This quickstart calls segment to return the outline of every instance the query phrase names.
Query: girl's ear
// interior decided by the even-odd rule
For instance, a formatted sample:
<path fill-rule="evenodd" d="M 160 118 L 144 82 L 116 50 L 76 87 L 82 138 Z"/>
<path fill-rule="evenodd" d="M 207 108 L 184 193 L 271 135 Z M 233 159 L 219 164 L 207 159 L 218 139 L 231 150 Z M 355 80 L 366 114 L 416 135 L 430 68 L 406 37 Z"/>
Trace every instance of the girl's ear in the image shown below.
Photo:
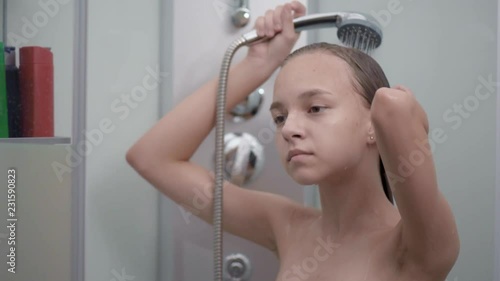
<path fill-rule="evenodd" d="M 367 123 L 367 143 L 370 144 L 375 144 L 376 142 L 376 140 L 375 131 L 372 123 L 370 119 Z"/>

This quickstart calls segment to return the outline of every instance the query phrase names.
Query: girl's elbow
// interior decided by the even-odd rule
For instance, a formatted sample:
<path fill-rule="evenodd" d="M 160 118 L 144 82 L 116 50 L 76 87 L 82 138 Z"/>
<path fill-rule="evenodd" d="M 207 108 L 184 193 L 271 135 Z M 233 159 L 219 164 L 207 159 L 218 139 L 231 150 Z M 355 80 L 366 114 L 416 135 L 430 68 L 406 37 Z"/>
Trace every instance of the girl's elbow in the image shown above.
<path fill-rule="evenodd" d="M 145 156 L 144 158 L 144 154 L 140 152 L 138 147 L 134 146 L 133 145 L 126 153 L 126 162 L 135 170 L 139 172 L 143 171 L 147 169 L 148 161 Z"/>

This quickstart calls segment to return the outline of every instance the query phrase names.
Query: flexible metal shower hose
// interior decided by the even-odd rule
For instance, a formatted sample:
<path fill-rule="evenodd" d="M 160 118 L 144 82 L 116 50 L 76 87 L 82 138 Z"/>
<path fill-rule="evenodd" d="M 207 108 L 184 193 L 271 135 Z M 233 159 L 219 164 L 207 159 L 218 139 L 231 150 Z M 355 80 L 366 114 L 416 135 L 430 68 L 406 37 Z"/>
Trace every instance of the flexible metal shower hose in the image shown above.
<path fill-rule="evenodd" d="M 214 267 L 215 281 L 223 281 L 222 265 L 223 259 L 223 246 L 222 242 L 223 234 L 223 222 L 222 218 L 223 204 L 223 186 L 224 146 L 226 102 L 226 98 L 227 82 L 230 64 L 234 54 L 238 49 L 246 43 L 245 38 L 239 38 L 231 43 L 224 56 L 220 72 L 217 98 L 216 103 L 216 139 L 215 148 L 216 152 L 215 159 L 215 182 L 213 206 L 214 248 Z"/>

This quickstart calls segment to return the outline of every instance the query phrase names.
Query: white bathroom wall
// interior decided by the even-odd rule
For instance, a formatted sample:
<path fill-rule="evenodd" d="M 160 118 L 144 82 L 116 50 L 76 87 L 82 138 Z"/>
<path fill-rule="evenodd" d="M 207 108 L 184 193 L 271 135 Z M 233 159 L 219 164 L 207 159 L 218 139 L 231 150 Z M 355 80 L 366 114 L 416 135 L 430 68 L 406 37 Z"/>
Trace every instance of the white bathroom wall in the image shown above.
<path fill-rule="evenodd" d="M 385 70 L 391 85 L 402 84 L 410 88 L 426 111 L 430 122 L 430 139 L 434 144 L 434 156 L 440 189 L 450 204 L 457 222 L 461 243 L 461 251 L 458 261 L 446 280 L 494 280 L 494 267 L 498 267 L 498 262 L 494 265 L 495 180 L 496 161 L 495 157 L 497 127 L 496 123 L 497 69 L 497 1 L 492 0 L 472 1 L 455 1 L 367 0 L 357 1 L 339 0 L 335 2 L 316 0 L 320 12 L 345 10 L 365 12 L 377 17 L 383 28 L 384 36 L 382 45 L 373 55 Z M 338 42 L 335 33 L 324 30 L 318 33 L 318 41 Z M 441 130 L 446 137 L 444 142 L 438 143 L 438 138 L 432 136 L 434 130 Z M 493 85 L 484 86 L 484 80 L 493 80 Z M 460 105 L 465 112 L 459 114 Z"/>
<path fill-rule="evenodd" d="M 159 88 L 162 76 L 158 77 L 159 55 L 159 0 L 147 0 L 139 1 L 93 0 L 88 3 L 88 44 L 87 117 L 86 124 L 89 140 L 93 140 L 88 153 L 86 169 L 85 260 L 85 280 L 91 281 L 98 280 L 110 281 L 125 280 L 156 280 L 157 265 L 158 211 L 158 193 L 128 165 L 125 159 L 126 151 L 158 120 Z"/>
<path fill-rule="evenodd" d="M 251 22 L 242 29 L 234 28 L 230 20 L 230 15 L 236 1 L 229 0 L 167 1 L 162 9 L 163 15 L 172 19 L 166 19 L 162 25 L 165 29 L 163 35 L 165 55 L 162 59 L 166 70 L 171 73 L 172 85 L 163 91 L 170 102 L 164 101 L 162 112 L 164 114 L 208 80 L 218 75 L 223 55 L 230 43 L 240 35 L 251 30 L 257 17 L 264 14 L 267 9 L 272 9 L 281 3 L 290 2 L 281 0 L 265 1 L 249 1 L 251 12 Z M 160 263 L 160 281 L 203 280 L 213 278 L 213 255 L 212 251 L 213 229 L 211 225 L 207 224 L 175 204 L 165 196 L 161 196 L 160 217 L 160 244 L 161 248 Z M 299 202 L 303 202 L 303 188 L 292 181 L 281 166 L 272 138 L 272 134 L 264 135 L 271 130 L 271 118 L 268 109 L 272 99 L 273 75 L 262 87 L 265 91 L 265 96 L 261 111 L 253 119 L 241 124 L 226 123 L 226 132 L 242 131 L 251 133 L 263 143 L 266 157 L 265 167 L 261 176 L 247 188 L 267 191 L 287 196 Z M 252 280 L 274 280 L 278 270 L 278 261 L 272 253 L 258 245 L 226 233 L 224 237 L 224 254 L 239 253 L 245 254 L 250 259 L 253 269 Z M 214 129 L 191 159 L 207 169 L 213 170 L 213 157 L 215 150 Z M 246 46 L 236 53 L 233 64 L 241 60 L 246 53 Z M 305 44 L 307 38 L 304 33 L 295 47 L 299 47 Z M 188 120 L 179 120 L 180 123 Z"/>
<path fill-rule="evenodd" d="M 4 41 L 5 43 L 4 34 L 4 26 L 5 26 L 4 22 L 5 18 L 4 11 L 4 0 L 0 0 L 0 37 L 3 43 Z"/>

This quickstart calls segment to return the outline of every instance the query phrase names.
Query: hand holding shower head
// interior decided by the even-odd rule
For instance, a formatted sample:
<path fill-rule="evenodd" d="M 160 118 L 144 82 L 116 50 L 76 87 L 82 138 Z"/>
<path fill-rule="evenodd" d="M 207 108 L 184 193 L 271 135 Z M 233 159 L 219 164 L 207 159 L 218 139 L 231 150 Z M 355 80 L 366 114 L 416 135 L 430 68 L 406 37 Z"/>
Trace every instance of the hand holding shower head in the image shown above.
<path fill-rule="evenodd" d="M 219 80 L 219 85 L 216 103 L 215 162 L 215 184 L 213 202 L 214 251 L 214 273 L 216 281 L 222 281 L 222 214 L 223 190 L 224 132 L 224 127 L 226 108 L 226 96 L 227 80 L 230 63 L 235 52 L 242 46 L 248 45 L 268 38 L 258 37 L 256 29 L 243 35 L 232 43 L 227 50 L 223 59 Z M 339 12 L 337 13 L 329 13 L 309 15 L 297 18 L 293 20 L 295 30 L 298 31 L 329 27 L 338 27 L 337 35 L 343 44 L 358 49 L 367 53 L 380 46 L 382 39 L 382 32 L 380 27 L 374 18 L 366 14 L 358 13 Z"/>
<path fill-rule="evenodd" d="M 334 13 L 326 13 L 309 15 L 297 18 L 293 20 L 294 26 L 296 31 L 308 30 L 331 27 L 337 27 L 338 29 L 337 35 L 343 44 L 363 51 L 368 52 L 380 46 L 382 39 L 382 31 L 378 23 L 374 18 L 367 14 L 350 12 L 338 12 Z M 256 30 L 252 30 L 242 36 L 244 43 L 242 44 L 246 45 L 258 42 L 265 38 L 258 36 Z"/>

